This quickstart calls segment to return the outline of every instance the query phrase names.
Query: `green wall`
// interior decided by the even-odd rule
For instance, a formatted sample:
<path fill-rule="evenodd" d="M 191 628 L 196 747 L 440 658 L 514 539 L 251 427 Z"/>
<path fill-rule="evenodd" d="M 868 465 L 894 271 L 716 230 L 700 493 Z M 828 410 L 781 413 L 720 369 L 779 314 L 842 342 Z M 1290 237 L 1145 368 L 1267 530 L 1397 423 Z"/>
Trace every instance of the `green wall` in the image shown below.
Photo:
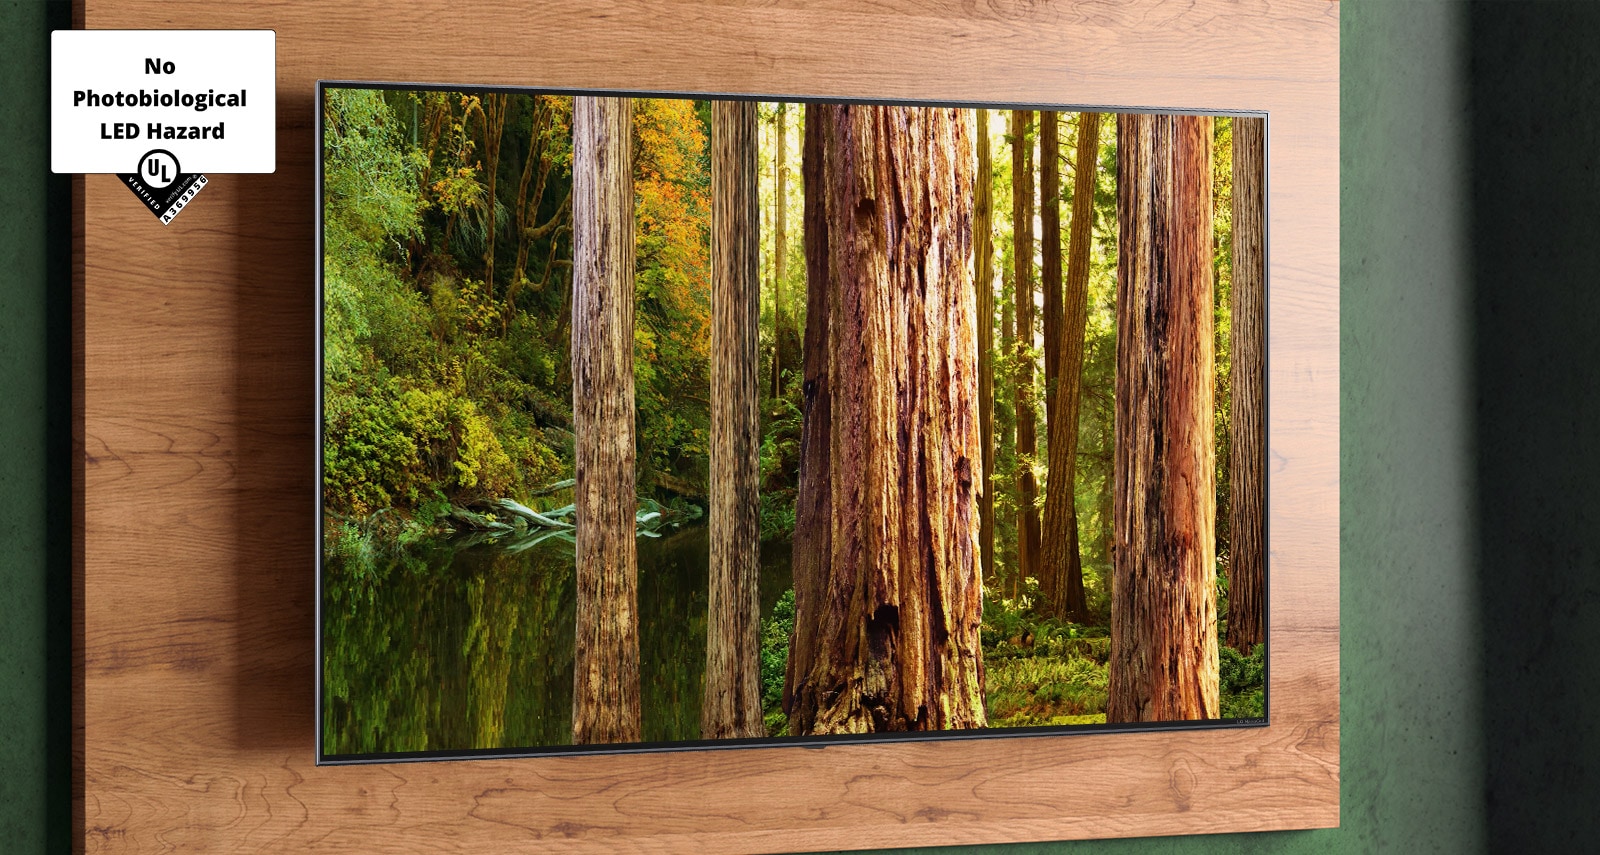
<path fill-rule="evenodd" d="M 1593 680 L 1600 639 L 1584 623 L 1599 624 L 1600 444 L 1588 442 L 1600 415 L 1600 290 L 1590 273 L 1599 251 L 1600 49 L 1587 46 L 1600 32 L 1600 16 L 1571 3 L 1492 6 L 1385 0 L 1349 0 L 1342 4 L 1341 426 L 1343 825 L 1337 830 L 940 850 L 965 853 L 1470 852 L 1488 848 L 1562 852 L 1597 822 Z M 69 376 L 64 303 L 66 248 L 61 181 L 48 178 L 46 86 L 49 27 L 61 10 L 26 1 L 0 3 L 0 420 L 0 800 L 0 847 L 13 854 L 61 851 L 67 838 L 67 635 L 64 419 Z M 1554 206 L 1531 205 L 1528 188 L 1554 199 Z"/>
<path fill-rule="evenodd" d="M 59 4 L 0 2 L 0 851 L 22 854 L 66 851 L 69 828 L 69 748 L 70 660 L 68 554 L 64 538 L 70 527 L 67 404 L 70 384 L 68 330 L 69 185 L 49 175 L 49 125 L 45 99 L 49 76 L 48 32 L 66 10 Z"/>

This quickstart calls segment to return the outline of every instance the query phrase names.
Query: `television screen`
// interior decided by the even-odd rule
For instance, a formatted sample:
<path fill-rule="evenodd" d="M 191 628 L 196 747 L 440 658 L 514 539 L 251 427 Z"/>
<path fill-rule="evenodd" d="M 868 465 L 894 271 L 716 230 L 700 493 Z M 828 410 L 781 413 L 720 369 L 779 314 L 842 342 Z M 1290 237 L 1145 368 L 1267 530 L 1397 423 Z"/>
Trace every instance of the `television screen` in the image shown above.
<path fill-rule="evenodd" d="M 1263 725 L 1266 719 L 1264 115 L 1140 113 L 1030 105 L 908 104 L 329 83 L 319 85 L 319 761 L 343 762 Z"/>

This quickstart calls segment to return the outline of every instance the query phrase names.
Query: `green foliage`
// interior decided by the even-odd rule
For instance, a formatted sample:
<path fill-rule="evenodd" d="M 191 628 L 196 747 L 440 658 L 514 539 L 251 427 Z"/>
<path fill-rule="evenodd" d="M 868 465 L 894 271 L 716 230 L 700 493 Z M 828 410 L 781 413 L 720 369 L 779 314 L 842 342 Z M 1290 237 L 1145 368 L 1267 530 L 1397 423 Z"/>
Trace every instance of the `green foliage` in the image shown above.
<path fill-rule="evenodd" d="M 795 502 L 798 488 L 797 479 L 803 423 L 801 374 L 786 373 L 781 397 L 764 399 L 762 425 L 762 443 L 759 450 L 760 488 L 758 497 L 760 536 L 762 540 L 787 540 L 792 537 L 795 524 Z"/>
<path fill-rule="evenodd" d="M 324 403 L 324 440 L 323 473 L 325 502 L 329 508 L 363 516 L 389 505 L 413 492 L 419 461 L 417 447 L 405 427 L 398 406 L 398 396 L 386 385 L 365 394 L 347 394 L 341 390 L 328 394 Z"/>
<path fill-rule="evenodd" d="M 1096 720 L 1103 721 L 1108 694 L 1107 670 L 1104 666 L 1082 657 L 1055 658 L 1049 657 L 1029 657 L 1002 661 L 986 668 L 986 707 L 990 727 L 1016 727 L 1083 723 Z"/>
<path fill-rule="evenodd" d="M 1214 314 L 1214 432 L 1216 507 L 1215 522 L 1215 542 L 1218 555 L 1229 555 L 1231 505 L 1231 487 L 1229 464 L 1231 444 L 1231 325 L 1232 253 L 1232 118 L 1219 116 L 1214 122 L 1213 148 Z"/>
<path fill-rule="evenodd" d="M 486 196 L 484 96 L 329 89 L 324 120 L 324 425 L 324 506 L 334 518 L 365 520 L 386 507 L 398 510 L 424 528 L 442 524 L 450 506 L 527 493 L 570 472 L 570 397 L 559 290 L 522 289 L 520 298 L 494 282 L 463 273 L 483 269 L 483 250 L 500 232 L 493 219 L 529 214 L 534 222 L 556 218 L 566 191 L 570 100 L 514 95 L 506 107 L 514 117 L 499 144 L 501 177 L 492 200 Z M 565 247 L 562 229 L 535 238 L 510 237 L 553 258 Z M 540 174 L 540 193 L 531 199 L 515 178 Z"/>
<path fill-rule="evenodd" d="M 788 589 L 778 600 L 770 617 L 762 620 L 760 650 L 760 668 L 763 710 L 770 735 L 781 735 L 787 724 L 787 719 L 781 708 L 782 696 L 786 678 L 787 664 L 795 618 L 793 589 Z"/>
<path fill-rule="evenodd" d="M 1258 718 L 1264 716 L 1265 666 L 1265 645 L 1256 645 L 1248 657 L 1227 646 L 1219 646 L 1221 718 Z"/>
<path fill-rule="evenodd" d="M 709 273 L 710 176 L 707 156 L 709 132 L 693 102 L 673 99 L 640 99 L 635 102 L 636 294 L 635 362 L 638 462 L 647 484 L 650 470 L 700 482 L 707 476 L 709 439 L 710 290 Z"/>
<path fill-rule="evenodd" d="M 1109 641 L 1104 628 L 1040 618 L 1029 610 L 1027 601 L 987 597 L 984 605 L 984 620 L 981 631 L 985 668 L 985 701 L 990 727 L 1012 727 L 1093 723 L 1103 721 L 1107 694 Z"/>

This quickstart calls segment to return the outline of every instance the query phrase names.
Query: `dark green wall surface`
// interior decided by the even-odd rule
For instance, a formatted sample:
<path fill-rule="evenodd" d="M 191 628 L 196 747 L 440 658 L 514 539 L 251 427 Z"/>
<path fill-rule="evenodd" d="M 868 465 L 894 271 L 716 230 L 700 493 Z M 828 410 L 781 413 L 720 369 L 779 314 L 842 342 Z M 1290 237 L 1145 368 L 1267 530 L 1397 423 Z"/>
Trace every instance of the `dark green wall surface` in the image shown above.
<path fill-rule="evenodd" d="M 70 184 L 49 174 L 49 124 L 46 104 L 50 27 L 62 25 L 63 4 L 9 0 L 0 3 L 0 851 L 22 855 L 67 851 L 70 831 L 69 736 L 71 684 L 67 532 L 70 528 L 68 423 L 70 386 L 70 347 L 67 340 L 70 236 Z"/>
<path fill-rule="evenodd" d="M 925 850 L 954 853 L 1221 853 L 1581 851 L 1600 827 L 1600 727 L 1594 725 L 1600 657 L 1600 95 L 1600 4 L 1345 1 L 1341 12 L 1341 398 L 1342 828 L 1317 831 Z M 60 25 L 60 7 L 0 1 L 0 385 L 0 823 L 0 851 L 22 854 L 63 851 L 67 841 L 68 702 L 66 424 L 70 350 L 66 337 L 67 240 L 62 181 L 48 177 L 48 29 Z M 1070 801 L 1075 781 L 1046 782 Z"/>

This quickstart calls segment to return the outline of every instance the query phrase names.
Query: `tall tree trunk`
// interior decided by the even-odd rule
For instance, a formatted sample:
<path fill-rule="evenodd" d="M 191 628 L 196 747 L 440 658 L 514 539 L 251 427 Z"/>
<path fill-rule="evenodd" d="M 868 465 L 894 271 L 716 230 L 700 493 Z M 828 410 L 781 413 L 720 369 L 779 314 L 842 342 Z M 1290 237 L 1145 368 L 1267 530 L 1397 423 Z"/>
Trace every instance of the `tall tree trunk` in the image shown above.
<path fill-rule="evenodd" d="M 639 741 L 641 737 L 635 522 L 634 285 L 634 202 L 631 159 L 632 99 L 578 96 L 573 103 L 573 281 L 571 347 L 575 441 L 576 564 L 577 568 L 573 727 L 574 744 Z"/>
<path fill-rule="evenodd" d="M 718 100 L 712 104 L 712 348 L 710 451 L 710 580 L 702 734 L 707 739 L 766 736 L 761 701 L 759 657 L 759 544 L 757 509 L 759 422 L 758 410 L 759 232 L 755 102 Z"/>
<path fill-rule="evenodd" d="M 777 108 L 776 175 L 776 212 L 774 228 L 774 308 L 773 377 L 772 395 L 776 398 L 782 394 L 781 372 L 782 368 L 783 294 L 787 265 L 787 244 L 786 137 L 787 133 L 786 104 L 781 102 Z"/>
<path fill-rule="evenodd" d="M 1118 117 L 1118 210 L 1119 224 L 1115 457 L 1115 553 L 1107 721 L 1112 722 L 1192 720 L 1218 716 L 1218 665 L 1214 565 L 1215 486 L 1213 412 L 1213 304 L 1211 178 L 1212 120 L 1208 117 L 1123 114 Z"/>
<path fill-rule="evenodd" d="M 1039 122 L 1040 221 L 1041 285 L 1043 292 L 1043 347 L 1047 437 L 1056 415 L 1056 393 L 1063 320 L 1062 272 L 1062 238 L 1060 220 L 1060 186 L 1058 113 L 1051 111 L 1041 111 Z"/>
<path fill-rule="evenodd" d="M 977 169 L 974 198 L 974 274 L 977 303 L 977 338 L 979 373 L 979 404 L 982 458 L 982 472 L 978 482 L 980 491 L 980 537 L 982 577 L 987 584 L 994 581 L 994 466 L 995 462 L 993 337 L 994 333 L 993 194 L 992 189 L 993 171 L 986 109 L 977 109 L 976 114 Z"/>
<path fill-rule="evenodd" d="M 1030 140 L 1032 112 L 1019 110 L 1012 113 L 1013 159 L 1014 286 L 1016 310 L 1015 353 L 1016 460 L 1018 489 L 1017 526 L 1018 556 L 1014 591 L 1020 592 L 1027 578 L 1039 577 L 1040 529 L 1039 511 L 1036 507 L 1037 485 L 1032 465 L 1037 445 L 1037 416 L 1034 400 L 1034 364 L 1032 350 L 1034 342 L 1033 227 L 1033 171 Z"/>
<path fill-rule="evenodd" d="M 1265 512 L 1264 335 L 1265 313 L 1264 198 L 1264 119 L 1240 117 L 1233 119 L 1233 239 L 1230 407 L 1231 450 L 1229 463 L 1230 485 L 1228 644 L 1246 654 L 1265 640 Z"/>
<path fill-rule="evenodd" d="M 826 290 L 827 340 L 813 356 L 830 361 L 826 492 L 829 514 L 805 522 L 830 528 L 827 552 L 814 561 L 801 554 L 821 537 L 797 531 L 795 571 L 816 576 L 797 583 L 795 638 L 792 665 L 788 712 L 791 734 L 850 733 L 967 728 L 984 726 L 976 475 L 981 462 L 978 417 L 975 312 L 970 271 L 972 179 L 970 112 L 955 109 L 820 105 L 807 108 L 808 162 L 816 139 L 822 163 L 806 163 L 808 225 L 815 213 L 827 232 L 822 241 L 807 233 L 809 293 Z M 801 507 L 812 508 L 818 500 L 817 458 L 803 460 Z M 818 419 L 808 390 L 807 439 Z"/>
<path fill-rule="evenodd" d="M 1016 457 L 1015 452 L 1015 407 L 1003 407 L 996 411 L 996 420 L 998 424 L 998 434 L 996 438 L 996 459 L 1010 459 L 1013 469 L 1013 482 L 1015 478 Z M 1012 353 L 1015 347 L 1014 320 L 1015 299 L 1005 299 L 1004 281 L 1009 279 L 1009 274 L 1004 273 L 1000 296 L 1001 314 L 1001 332 L 999 353 Z M 1012 599 L 1019 595 L 1021 589 L 1017 582 L 1020 575 L 1019 562 L 1014 562 L 1010 571 L 1002 582 L 1002 587 Z M 991 482 L 991 487 L 1000 483 L 996 480 Z"/>
<path fill-rule="evenodd" d="M 1059 137 L 1056 111 L 1041 111 L 1039 120 L 1040 212 L 1041 282 L 1043 293 L 1043 360 L 1046 415 L 1046 445 L 1044 456 L 1049 464 L 1046 485 L 1046 520 L 1049 513 L 1048 503 L 1051 492 L 1057 492 L 1056 438 L 1058 415 L 1058 379 L 1063 317 L 1060 209 Z M 1049 528 L 1048 523 L 1042 528 L 1038 577 L 1043 610 L 1048 613 L 1059 612 L 1062 576 L 1052 571 L 1050 553 L 1065 553 L 1067 533 L 1062 529 Z M 1064 481 L 1070 499 L 1071 479 Z"/>
<path fill-rule="evenodd" d="M 794 690 L 819 656 L 819 639 L 809 631 L 802 632 L 798 616 L 814 617 L 832 608 L 833 596 L 825 587 L 829 578 L 832 547 L 832 486 L 828 471 L 832 431 L 832 400 L 830 384 L 829 250 L 823 112 L 832 108 L 811 104 L 806 106 L 802 158 L 804 243 L 807 285 L 806 325 L 803 344 L 802 429 L 792 548 L 792 572 L 797 620 L 787 661 L 783 706 L 786 712 L 794 710 Z M 807 663 L 797 673 L 797 663 Z"/>
<path fill-rule="evenodd" d="M 1099 113 L 1082 113 L 1079 122 L 1071 219 L 1070 250 L 1062 309 L 1063 313 L 1054 398 L 1055 410 L 1048 420 L 1049 476 L 1044 513 L 1044 576 L 1053 580 L 1050 613 L 1059 619 L 1086 620 L 1087 606 L 1083 583 L 1078 519 L 1075 504 L 1076 469 L 1088 299 L 1087 288 L 1094 216 L 1093 204 L 1098 159 Z"/>

